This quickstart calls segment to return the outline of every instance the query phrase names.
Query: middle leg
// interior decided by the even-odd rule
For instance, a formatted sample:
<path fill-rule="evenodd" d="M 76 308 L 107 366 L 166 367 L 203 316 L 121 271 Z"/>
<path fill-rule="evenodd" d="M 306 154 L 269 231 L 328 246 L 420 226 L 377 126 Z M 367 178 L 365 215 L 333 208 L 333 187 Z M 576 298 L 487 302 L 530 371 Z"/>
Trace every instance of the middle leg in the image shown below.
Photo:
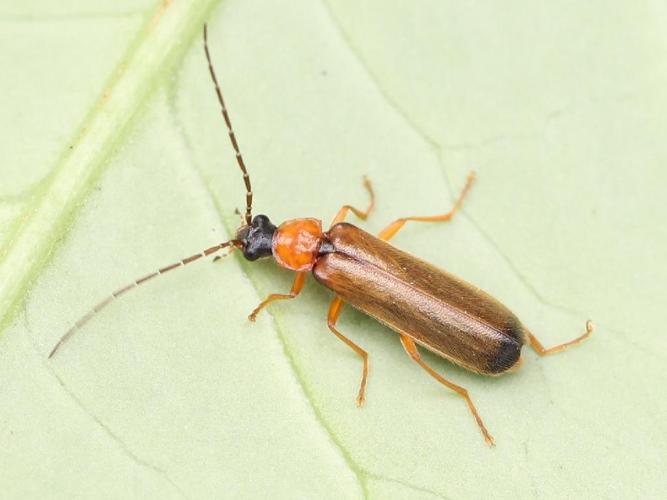
<path fill-rule="evenodd" d="M 337 330 L 335 326 L 340 315 L 341 310 L 344 303 L 339 297 L 333 299 L 330 305 L 328 313 L 328 326 L 332 333 L 357 353 L 362 358 L 363 362 L 362 377 L 358 394 L 356 400 L 357 406 L 362 406 L 365 401 L 365 395 L 369 368 L 368 353 L 347 337 Z"/>
<path fill-rule="evenodd" d="M 475 175 L 472 171 L 468 176 L 464 187 L 451 210 L 445 214 L 432 216 L 414 216 L 399 218 L 390 224 L 379 233 L 378 237 L 383 240 L 388 241 L 409 221 L 422 222 L 444 222 L 449 221 L 454 217 L 461 207 L 465 198 L 469 191 L 475 179 Z"/>

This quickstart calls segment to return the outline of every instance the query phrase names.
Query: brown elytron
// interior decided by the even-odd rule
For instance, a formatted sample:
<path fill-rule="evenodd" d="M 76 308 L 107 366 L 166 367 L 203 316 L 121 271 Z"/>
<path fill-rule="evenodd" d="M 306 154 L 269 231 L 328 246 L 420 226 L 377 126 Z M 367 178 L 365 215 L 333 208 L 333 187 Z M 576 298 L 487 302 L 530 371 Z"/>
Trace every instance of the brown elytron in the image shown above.
<path fill-rule="evenodd" d="M 139 279 L 113 293 L 77 322 L 56 344 L 49 357 L 77 330 L 120 295 L 155 277 L 226 248 L 241 250 L 246 259 L 252 261 L 265 257 L 273 257 L 277 264 L 296 273 L 290 293 L 269 295 L 248 316 L 252 322 L 263 308 L 275 301 L 295 298 L 303 288 L 307 272 L 311 271 L 317 281 L 333 291 L 335 296 L 330 305 L 327 320 L 330 331 L 363 359 L 362 376 L 357 398 L 358 406 L 364 403 L 369 369 L 368 353 L 338 330 L 336 324 L 345 302 L 369 315 L 398 333 L 406 353 L 437 381 L 463 397 L 488 444 L 494 443 L 467 391 L 441 376 L 421 358 L 417 344 L 466 369 L 484 375 L 498 375 L 520 366 L 522 346 L 527 342 L 541 355 L 551 354 L 581 342 L 592 334 L 592 324 L 588 320 L 585 332 L 574 340 L 546 349 L 503 304 L 478 288 L 387 243 L 407 222 L 443 222 L 451 220 L 460 208 L 474 180 L 472 173 L 451 210 L 442 215 L 399 218 L 390 224 L 376 237 L 344 221 L 350 211 L 365 221 L 374 206 L 374 192 L 368 179 L 363 180 L 371 200 L 366 211 L 345 204 L 336 215 L 328 231 L 323 231 L 321 221 L 309 218 L 286 221 L 276 228 L 265 214 L 252 217 L 252 192 L 249 177 L 238 146 L 208 51 L 206 26 L 204 29 L 204 46 L 210 72 L 228 131 L 246 185 L 246 213 L 235 239 L 217 245 Z"/>
<path fill-rule="evenodd" d="M 312 270 L 316 280 L 332 290 L 345 302 L 375 318 L 396 331 L 406 335 L 419 344 L 467 369 L 481 374 L 492 375 L 505 372 L 518 362 L 521 348 L 526 338 L 526 333 L 517 318 L 504 306 L 483 291 L 395 247 L 348 223 L 338 223 L 325 236 L 333 244 L 334 252 L 322 255 Z"/>

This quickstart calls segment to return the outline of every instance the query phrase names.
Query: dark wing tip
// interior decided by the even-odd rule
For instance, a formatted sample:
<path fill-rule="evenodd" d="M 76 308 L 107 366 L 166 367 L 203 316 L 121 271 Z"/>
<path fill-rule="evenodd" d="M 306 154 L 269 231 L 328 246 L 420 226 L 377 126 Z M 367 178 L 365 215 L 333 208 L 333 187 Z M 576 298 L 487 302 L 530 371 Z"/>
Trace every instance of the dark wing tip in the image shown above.
<path fill-rule="evenodd" d="M 523 325 L 517 320 L 503 333 L 502 340 L 498 345 L 493 356 L 489 360 L 487 367 L 487 373 L 492 374 L 500 374 L 512 368 L 519 360 L 526 335 Z"/>

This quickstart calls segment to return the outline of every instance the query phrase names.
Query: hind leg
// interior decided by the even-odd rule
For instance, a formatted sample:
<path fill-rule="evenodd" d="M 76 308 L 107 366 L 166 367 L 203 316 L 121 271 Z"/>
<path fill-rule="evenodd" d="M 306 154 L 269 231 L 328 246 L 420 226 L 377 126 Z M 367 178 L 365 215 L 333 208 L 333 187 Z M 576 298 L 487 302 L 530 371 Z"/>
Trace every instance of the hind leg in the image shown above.
<path fill-rule="evenodd" d="M 545 348 L 532 333 L 528 332 L 528 338 L 532 348 L 541 356 L 544 356 L 557 353 L 582 342 L 591 336 L 593 332 L 593 324 L 589 319 L 586 323 L 586 332 L 574 339 L 570 341 L 553 346 L 549 348 Z"/>
<path fill-rule="evenodd" d="M 440 383 L 463 397 L 467 404 L 469 409 L 476 421 L 479 428 L 482 433 L 485 440 L 489 445 L 493 446 L 494 442 L 493 438 L 490 434 L 477 411 L 477 410 L 469 395 L 467 390 L 447 380 L 439 374 L 423 361 L 415 343 L 410 337 L 402 334 L 400 337 L 401 343 L 409 356 L 430 375 Z"/>

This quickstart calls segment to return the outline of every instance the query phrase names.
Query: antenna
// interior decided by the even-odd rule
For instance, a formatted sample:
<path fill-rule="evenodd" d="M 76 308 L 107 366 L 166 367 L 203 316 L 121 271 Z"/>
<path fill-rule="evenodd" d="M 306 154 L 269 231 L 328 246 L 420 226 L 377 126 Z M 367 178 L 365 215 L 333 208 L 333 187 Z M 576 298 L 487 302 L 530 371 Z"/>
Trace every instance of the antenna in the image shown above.
<path fill-rule="evenodd" d="M 236 248 L 241 248 L 242 244 L 239 240 L 231 240 L 211 247 L 201 252 L 164 267 L 154 272 L 144 276 L 117 290 L 90 310 L 75 323 L 60 339 L 49 354 L 48 358 L 52 358 L 63 344 L 77 331 L 80 329 L 98 313 L 121 296 L 154 278 L 177 268 L 182 267 L 201 258 L 212 254 L 224 248 L 232 246 Z"/>
<path fill-rule="evenodd" d="M 227 247 L 242 248 L 244 244 L 239 240 L 231 240 L 206 249 L 201 252 L 164 267 L 154 272 L 140 278 L 117 290 L 90 310 L 73 325 L 60 339 L 47 357 L 52 358 L 60 348 L 74 333 L 80 329 L 102 310 L 121 296 L 154 278 L 177 268 L 182 267 L 203 257 L 208 256 Z M 252 202 L 253 196 L 250 179 L 239 148 L 225 104 L 218 80 L 212 64 L 208 46 L 207 25 L 204 23 L 203 32 L 204 48 L 210 73 L 220 105 L 222 115 L 226 124 L 231 143 L 235 151 L 237 162 L 242 172 L 246 191 L 246 211 L 244 217 L 246 225 L 251 225 L 252 213 Z"/>
<path fill-rule="evenodd" d="M 216 74 L 212 64 L 208 46 L 207 25 L 204 23 L 203 31 L 204 49 L 208 63 L 209 70 L 221 108 L 221 112 L 227 127 L 230 140 L 235 152 L 238 165 L 242 172 L 246 190 L 246 204 L 245 221 L 247 225 L 251 225 L 252 213 L 252 204 L 253 196 L 250 179 L 242 156 L 237 142 L 227 110 Z"/>

